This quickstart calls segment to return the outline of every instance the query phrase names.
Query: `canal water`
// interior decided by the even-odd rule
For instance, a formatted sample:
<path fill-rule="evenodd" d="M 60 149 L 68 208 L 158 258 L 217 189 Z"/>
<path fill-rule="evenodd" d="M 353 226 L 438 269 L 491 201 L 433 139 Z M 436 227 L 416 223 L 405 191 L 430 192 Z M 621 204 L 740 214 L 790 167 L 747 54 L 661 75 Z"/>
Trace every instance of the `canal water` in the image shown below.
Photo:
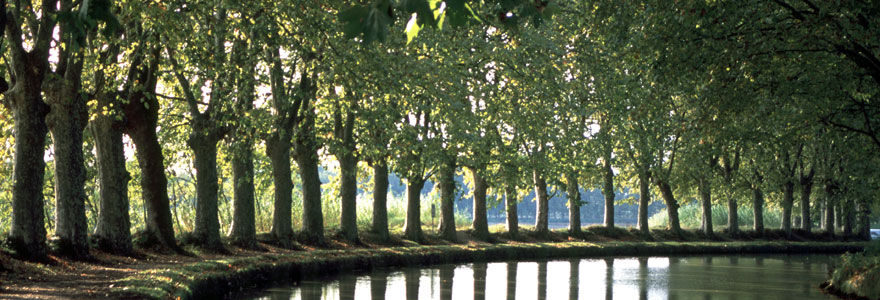
<path fill-rule="evenodd" d="M 815 255 L 748 255 L 744 256 L 715 256 L 647 257 L 480 263 L 453 265 L 438 265 L 416 268 L 381 269 L 302 281 L 245 294 L 234 295 L 234 299 L 327 299 L 356 300 L 395 299 L 547 299 L 552 300 L 575 299 L 704 299 L 836 299 L 819 291 L 818 285 L 828 278 L 829 263 L 837 256 Z"/>

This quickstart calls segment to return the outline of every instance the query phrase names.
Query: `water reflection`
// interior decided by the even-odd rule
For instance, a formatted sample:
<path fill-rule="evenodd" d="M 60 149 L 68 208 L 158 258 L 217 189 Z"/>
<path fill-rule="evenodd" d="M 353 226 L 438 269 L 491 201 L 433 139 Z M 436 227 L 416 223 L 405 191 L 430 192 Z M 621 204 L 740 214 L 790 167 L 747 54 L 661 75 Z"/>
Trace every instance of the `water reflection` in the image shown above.
<path fill-rule="evenodd" d="M 829 256 L 695 256 L 691 257 L 658 257 L 579 259 L 556 261 L 483 263 L 457 265 L 441 265 L 422 268 L 405 268 L 397 270 L 375 270 L 368 274 L 345 274 L 332 278 L 314 278 L 296 283 L 292 286 L 267 289 L 251 295 L 237 295 L 241 299 L 357 300 L 402 299 L 593 299 L 716 299 L 834 299 L 818 291 L 817 284 L 826 279 Z"/>

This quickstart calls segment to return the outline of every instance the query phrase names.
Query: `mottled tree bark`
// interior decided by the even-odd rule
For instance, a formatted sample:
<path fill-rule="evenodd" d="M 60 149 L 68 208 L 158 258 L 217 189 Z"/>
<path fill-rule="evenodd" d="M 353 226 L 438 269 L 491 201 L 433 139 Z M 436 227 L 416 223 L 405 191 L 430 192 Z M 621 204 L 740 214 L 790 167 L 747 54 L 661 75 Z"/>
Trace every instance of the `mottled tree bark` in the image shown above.
<path fill-rule="evenodd" d="M 650 189 L 650 174 L 648 170 L 644 169 L 639 172 L 639 188 L 640 190 L 638 212 L 638 226 L 640 233 L 645 236 L 649 236 L 650 235 L 648 223 L 648 206 L 651 200 Z"/>
<path fill-rule="evenodd" d="M 175 240 L 170 207 L 170 202 L 167 191 L 167 178 L 164 172 L 164 159 L 156 131 L 157 126 L 159 105 L 155 95 L 160 56 L 159 48 L 151 50 L 149 64 L 141 69 L 130 72 L 129 85 L 128 102 L 125 106 L 125 117 L 127 121 L 125 131 L 131 138 L 136 148 L 136 155 L 141 173 L 141 182 L 142 196 L 146 207 L 147 215 L 145 234 L 147 243 L 158 243 L 179 253 L 184 253 L 183 249 L 178 246 Z M 136 68 L 142 63 L 139 58 L 132 66 Z"/>
<path fill-rule="evenodd" d="M 547 192 L 547 185 L 546 181 L 537 169 L 533 171 L 533 182 L 535 191 L 536 209 L 536 213 L 535 232 L 540 235 L 544 235 L 549 233 L 549 225 L 548 212 L 549 196 Z"/>
<path fill-rule="evenodd" d="M 680 235 L 681 231 L 680 220 L 678 211 L 680 207 L 675 198 L 671 187 L 665 179 L 657 179 L 656 184 L 667 207 L 667 219 L 668 217 L 667 227 L 673 234 Z"/>
<path fill-rule="evenodd" d="M 829 235 L 834 236 L 835 230 L 834 226 L 835 222 L 834 208 L 835 206 L 834 196 L 835 192 L 835 188 L 834 184 L 830 181 L 826 181 L 824 186 L 825 192 L 824 216 L 823 227 L 822 229 Z"/>
<path fill-rule="evenodd" d="M 421 191 L 425 183 L 425 179 L 421 178 L 417 179 L 407 179 L 407 204 L 406 217 L 404 227 L 404 238 L 418 242 L 422 242 L 421 216 L 420 203 Z"/>
<path fill-rule="evenodd" d="M 192 234 L 195 244 L 210 249 L 219 250 L 223 248 L 220 236 L 220 229 L 218 213 L 219 195 L 218 173 L 216 160 L 217 156 L 217 144 L 222 136 L 215 128 L 201 122 L 213 122 L 207 119 L 197 118 L 193 125 L 193 131 L 188 141 L 189 146 L 193 150 L 196 173 L 196 210 L 195 227 Z"/>
<path fill-rule="evenodd" d="M 709 180 L 705 178 L 700 178 L 698 184 L 698 191 L 700 195 L 702 212 L 701 230 L 708 236 L 713 236 L 714 234 L 712 221 L 711 200 L 711 188 Z"/>
<path fill-rule="evenodd" d="M 807 176 L 803 176 L 800 178 L 801 188 L 801 217 L 802 215 L 801 228 L 805 231 L 810 232 L 812 229 L 812 223 L 810 211 L 810 199 L 812 191 L 813 183 L 813 179 L 814 171 L 811 171 Z"/>
<path fill-rule="evenodd" d="M 293 187 L 290 154 L 291 139 L 289 131 L 279 130 L 275 130 L 266 142 L 266 151 L 271 163 L 273 178 L 274 195 L 271 234 L 276 241 L 285 246 L 289 246 L 292 238 L 292 195 Z"/>
<path fill-rule="evenodd" d="M 44 93 L 51 110 L 46 119 L 47 124 L 52 134 L 55 160 L 55 198 L 56 202 L 54 235 L 57 239 L 56 246 L 59 253 L 76 258 L 85 258 L 89 256 L 89 246 L 87 240 L 88 228 L 85 210 L 85 185 L 86 173 L 83 152 L 83 131 L 88 122 L 88 113 L 86 104 L 80 95 L 81 85 L 82 58 L 74 54 L 70 54 L 63 78 L 53 77 L 43 83 Z"/>
<path fill-rule="evenodd" d="M 849 198 L 843 200 L 842 215 L 843 213 L 843 226 L 842 235 L 845 237 L 852 237 L 855 223 L 855 204 L 853 199 Z"/>
<path fill-rule="evenodd" d="M 517 204 L 518 202 L 516 188 L 512 185 L 508 185 L 505 190 L 506 223 L 506 229 L 510 235 L 510 236 L 514 238 L 518 236 L 518 219 Z"/>
<path fill-rule="evenodd" d="M 93 237 L 97 242 L 99 248 L 108 252 L 120 254 L 129 254 L 132 250 L 132 242 L 130 230 L 128 187 L 130 176 L 125 167 L 125 161 L 123 139 L 123 131 L 124 121 L 118 120 L 116 114 L 122 114 L 109 108 L 114 99 L 106 96 L 97 97 L 101 111 L 108 111 L 108 114 L 101 113 L 96 116 L 90 125 L 96 148 L 96 158 L 99 181 L 100 212 Z"/>
<path fill-rule="evenodd" d="M 233 200 L 233 219 L 229 232 L 229 236 L 232 244 L 243 248 L 252 249 L 257 248 L 255 216 L 254 155 L 254 129 L 250 117 L 254 107 L 256 76 L 255 71 L 257 60 L 248 56 L 254 53 L 257 47 L 247 42 L 243 39 L 237 39 L 234 44 L 232 58 L 237 65 L 241 66 L 241 73 L 237 83 L 238 92 L 236 102 L 236 109 L 239 120 L 231 133 L 230 146 L 232 154 Z"/>
<path fill-rule="evenodd" d="M 753 228 L 759 236 L 763 236 L 764 232 L 763 210 L 764 206 L 764 199 L 763 192 L 760 187 L 752 187 L 753 195 L 753 218 L 754 216 L 753 224 Z"/>
<path fill-rule="evenodd" d="M 439 172 L 439 179 L 438 186 L 440 190 L 440 221 L 438 229 L 440 236 L 444 239 L 452 241 L 457 240 L 454 213 L 455 190 L 456 186 L 455 177 L 456 161 L 455 156 L 450 155 L 441 164 Z"/>
<path fill-rule="evenodd" d="M 12 112 L 14 123 L 14 144 L 12 202 L 12 224 L 9 237 L 9 244 L 16 254 L 27 259 L 38 260 L 44 259 L 46 254 L 46 235 L 43 196 L 42 191 L 45 172 L 45 163 L 43 159 L 48 130 L 45 119 L 51 108 L 43 101 L 41 86 L 48 70 L 48 50 L 52 35 L 54 14 L 57 1 L 44 1 L 41 8 L 43 16 L 37 43 L 31 51 L 26 51 L 23 46 L 20 20 L 15 20 L 15 14 L 5 12 L 6 4 L 3 0 L 4 11 L 1 15 L 8 43 L 6 45 L 11 53 L 10 70 L 13 80 L 11 87 L 2 79 L 5 103 Z"/>
<path fill-rule="evenodd" d="M 864 197 L 860 197 L 858 201 L 857 210 L 857 232 L 856 237 L 866 241 L 871 239 L 870 226 L 871 226 L 870 221 L 871 212 L 870 208 L 869 199 Z"/>
<path fill-rule="evenodd" d="M 334 116 L 334 137 L 341 142 L 341 148 L 336 150 L 334 154 L 339 162 L 340 166 L 340 198 L 341 202 L 340 231 L 342 238 L 350 242 L 354 242 L 358 240 L 357 216 L 356 204 L 357 194 L 357 165 L 358 159 L 355 154 L 356 148 L 356 143 L 354 137 L 355 114 L 351 110 L 345 114 L 344 121 L 342 112 L 337 110 Z"/>
<path fill-rule="evenodd" d="M 574 172 L 566 174 L 567 190 L 567 194 L 569 205 L 569 226 L 568 230 L 570 235 L 576 235 L 581 233 L 581 220 L 580 216 L 581 198 L 577 176 Z"/>
<path fill-rule="evenodd" d="M 614 203 L 615 199 L 614 182 L 614 174 L 611 165 L 611 150 L 609 147 L 603 154 L 602 178 L 603 178 L 602 194 L 604 195 L 604 226 L 607 228 L 614 228 L 615 224 L 614 217 Z"/>
<path fill-rule="evenodd" d="M 782 221 L 781 228 L 787 237 L 791 237 L 792 217 L 792 208 L 794 200 L 794 182 L 789 181 L 784 183 L 782 187 L 783 194 L 782 205 L 783 210 L 782 215 Z"/>
<path fill-rule="evenodd" d="M 373 211 L 372 230 L 380 240 L 388 240 L 389 236 L 387 205 L 387 196 L 389 184 L 387 162 L 383 159 L 373 163 L 373 168 L 374 172 L 373 179 L 374 184 L 373 189 Z"/>
<path fill-rule="evenodd" d="M 484 240 L 489 240 L 489 235 L 487 215 L 488 211 L 487 206 L 487 192 L 488 186 L 487 182 L 480 172 L 485 172 L 484 168 L 479 169 L 469 169 L 474 183 L 473 200 L 473 221 L 472 228 L 477 239 Z"/>
<path fill-rule="evenodd" d="M 314 114 L 310 112 L 302 124 L 296 135 L 294 149 L 300 177 L 302 184 L 302 214 L 303 226 L 302 237 L 306 242 L 315 243 L 323 243 L 324 239 L 324 229 L 321 196 L 321 185 L 318 168 L 319 160 L 317 151 L 319 147 L 315 138 L 313 130 L 314 126 Z"/>

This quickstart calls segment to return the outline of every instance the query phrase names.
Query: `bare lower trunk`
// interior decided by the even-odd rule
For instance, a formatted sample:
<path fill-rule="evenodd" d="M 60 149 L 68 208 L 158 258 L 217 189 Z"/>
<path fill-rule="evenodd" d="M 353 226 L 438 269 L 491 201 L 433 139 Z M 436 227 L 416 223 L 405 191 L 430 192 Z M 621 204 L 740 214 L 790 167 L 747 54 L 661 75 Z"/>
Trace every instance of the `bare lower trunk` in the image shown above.
<path fill-rule="evenodd" d="M 383 159 L 373 164 L 374 174 L 373 179 L 374 183 L 373 192 L 373 208 L 372 231 L 377 235 L 380 240 L 387 240 L 389 237 L 388 221 L 387 206 L 387 196 L 389 183 L 388 176 L 388 167 L 386 161 Z"/>
<path fill-rule="evenodd" d="M 444 239 L 452 241 L 456 241 L 456 232 L 454 215 L 455 188 L 456 184 L 455 177 L 456 160 L 452 157 L 443 162 L 439 172 L 440 206 L 440 215 L 439 234 Z"/>
<path fill-rule="evenodd" d="M 668 221 L 667 227 L 673 234 L 680 235 L 681 231 L 679 215 L 678 211 L 680 206 L 675 198 L 671 187 L 666 180 L 659 179 L 661 180 L 657 180 L 657 186 L 661 193 L 661 195 L 667 207 L 667 213 Z"/>
<path fill-rule="evenodd" d="M 51 105 L 51 110 L 46 119 L 52 134 L 55 162 L 55 198 L 56 202 L 55 217 L 55 233 L 57 251 L 62 254 L 77 258 L 84 258 L 89 256 L 89 246 L 87 240 L 88 228 L 85 210 L 85 184 L 86 174 L 83 153 L 83 131 L 87 123 L 88 117 L 86 105 L 80 95 L 79 81 L 81 76 L 77 69 L 81 70 L 81 64 L 76 66 L 68 64 L 68 69 L 64 78 L 51 78 L 44 83 L 46 100 Z"/>
<path fill-rule="evenodd" d="M 607 228 L 612 228 L 615 226 L 614 215 L 614 203 L 615 199 L 614 182 L 614 174 L 611 165 L 610 151 L 608 151 L 605 156 L 602 169 L 603 181 L 602 192 L 604 196 L 605 209 L 604 212 L 604 226 Z"/>
<path fill-rule="evenodd" d="M 727 201 L 728 217 L 727 222 L 728 228 L 728 232 L 732 235 L 736 235 L 739 233 L 738 210 L 738 204 L 736 198 L 728 195 Z"/>
<path fill-rule="evenodd" d="M 357 194 L 357 161 L 353 153 L 342 155 L 340 162 L 340 173 L 341 177 L 340 188 L 341 207 L 340 224 L 340 229 L 341 237 L 350 242 L 358 241 L 357 216 L 357 210 L 356 206 Z"/>
<path fill-rule="evenodd" d="M 231 243 L 237 246 L 250 249 L 257 247 L 255 221 L 255 196 L 254 175 L 253 152 L 252 140 L 246 132 L 238 132 L 232 143 L 232 161 L 233 193 L 234 198 L 233 203 L 233 221 L 230 230 L 230 234 Z"/>
<path fill-rule="evenodd" d="M 546 180 L 543 177 L 538 170 L 533 170 L 533 181 L 535 186 L 536 212 L 535 232 L 540 235 L 549 233 L 548 205 L 549 203 Z"/>
<path fill-rule="evenodd" d="M 834 211 L 835 211 L 834 191 L 835 187 L 832 183 L 826 182 L 825 187 L 825 198 L 824 211 L 823 230 L 827 233 L 833 236 L 835 231 L 834 229 L 835 219 Z"/>
<path fill-rule="evenodd" d="M 44 103 L 41 96 L 40 85 L 42 80 L 38 78 L 19 78 L 15 86 L 5 94 L 6 101 L 10 104 L 14 121 L 14 156 L 12 202 L 12 225 L 9 238 L 10 246 L 15 250 L 17 255 L 30 259 L 39 260 L 46 256 L 46 236 L 43 194 L 43 188 L 45 169 L 44 155 L 46 138 L 48 131 L 45 118 L 49 111 L 49 106 Z"/>
<path fill-rule="evenodd" d="M 178 252 L 183 251 L 175 242 L 169 198 L 167 192 L 167 180 L 164 170 L 164 160 L 161 147 L 155 132 L 155 127 L 149 126 L 143 126 L 128 132 L 137 149 L 136 154 L 141 172 L 141 183 L 142 195 L 147 211 L 146 235 L 150 238 L 154 238 L 161 244 Z"/>
<path fill-rule="evenodd" d="M 581 221 L 580 214 L 581 198 L 577 176 L 573 173 L 569 173 L 566 178 L 567 184 L 567 193 L 569 205 L 569 234 L 577 234 L 581 233 Z"/>
<path fill-rule="evenodd" d="M 638 174 L 639 178 L 639 184 L 640 192 L 639 196 L 638 219 L 638 226 L 640 233 L 645 236 L 649 236 L 650 235 L 648 223 L 648 206 L 651 200 L 650 189 L 650 174 L 647 170 L 643 170 Z"/>
<path fill-rule="evenodd" d="M 99 205 L 100 209 L 94 235 L 99 248 L 107 252 L 119 254 L 129 254 L 132 250 L 132 242 L 130 230 L 128 187 L 130 176 L 125 167 L 125 161 L 123 139 L 123 121 L 117 121 L 116 116 L 104 114 L 98 114 L 90 126 L 95 143 L 97 168 L 99 180 Z M 101 107 L 107 107 L 109 102 L 104 100 Z"/>
<path fill-rule="evenodd" d="M 407 204 L 406 217 L 404 227 L 404 238 L 418 242 L 422 242 L 421 216 L 420 201 L 421 191 L 425 183 L 425 179 L 409 179 L 407 186 Z"/>
<path fill-rule="evenodd" d="M 276 133 L 267 140 L 266 147 L 267 154 L 271 162 L 274 189 L 273 214 L 271 233 L 274 239 L 284 245 L 288 245 L 292 237 L 292 193 L 293 187 L 290 154 L 290 137 L 284 134 Z"/>
<path fill-rule="evenodd" d="M 753 224 L 754 222 L 753 228 L 759 236 L 763 236 L 764 230 L 763 210 L 764 204 L 764 198 L 762 190 L 759 188 L 753 188 L 753 218 L 754 216 Z"/>
<path fill-rule="evenodd" d="M 801 196 L 801 215 L 802 217 L 801 226 L 804 231 L 809 232 L 812 230 L 812 222 L 810 212 L 810 199 L 812 191 L 812 181 L 807 182 L 802 185 Z"/>
<path fill-rule="evenodd" d="M 506 223 L 506 228 L 511 237 L 516 237 L 518 234 L 518 230 L 517 193 L 515 187 L 511 185 L 508 185 L 505 190 Z"/>
<path fill-rule="evenodd" d="M 781 228 L 787 237 L 791 237 L 792 219 L 792 209 L 794 198 L 793 199 L 794 187 L 794 183 L 788 182 L 783 185 L 783 193 L 782 206 L 783 210 L 782 215 L 782 221 Z"/>
<path fill-rule="evenodd" d="M 871 216 L 870 205 L 868 199 L 862 196 L 858 201 L 857 212 L 857 238 L 864 240 L 871 240 L 870 225 L 870 214 Z"/>
<path fill-rule="evenodd" d="M 855 223 L 855 210 L 854 203 L 853 199 L 849 198 L 843 201 L 844 205 L 842 209 L 843 211 L 843 229 L 842 233 L 844 237 L 852 237 Z"/>
<path fill-rule="evenodd" d="M 193 133 L 189 140 L 190 147 L 193 151 L 196 174 L 196 217 L 193 237 L 195 244 L 211 249 L 222 249 L 223 245 L 220 236 L 220 228 L 218 214 L 218 174 L 216 161 L 217 155 L 217 144 L 219 140 L 216 134 L 212 133 L 210 129 L 205 129 L 194 126 Z"/>
<path fill-rule="evenodd" d="M 156 132 L 158 119 L 159 103 L 153 94 L 156 90 L 159 59 L 159 49 L 153 49 L 150 55 L 152 59 L 149 65 L 140 70 L 139 82 L 130 84 L 144 84 L 129 88 L 131 93 L 128 97 L 128 102 L 125 106 L 125 117 L 127 121 L 125 131 L 131 138 L 136 148 L 136 155 L 141 173 L 141 183 L 142 195 L 146 208 L 147 216 L 145 233 L 149 243 L 156 242 L 179 253 L 184 253 L 183 249 L 178 246 L 175 240 L 169 199 L 167 191 L 167 178 L 164 172 L 165 168 L 161 145 Z"/>
<path fill-rule="evenodd" d="M 706 235 L 710 236 L 714 235 L 712 220 L 711 201 L 711 187 L 709 181 L 702 177 L 699 181 L 698 188 L 701 200 L 702 216 L 701 229 Z"/>
<path fill-rule="evenodd" d="M 297 139 L 295 148 L 296 154 L 295 156 L 298 166 L 299 173 L 302 184 L 302 216 L 303 224 L 302 237 L 306 242 L 315 243 L 322 243 L 324 239 L 324 229 L 321 196 L 321 184 L 318 169 L 318 157 L 317 148 L 314 143 L 313 138 L 300 135 Z"/>
<path fill-rule="evenodd" d="M 489 236 L 487 213 L 487 193 L 488 185 L 484 177 L 480 173 L 481 171 L 485 171 L 485 169 L 481 170 L 471 169 L 471 173 L 474 184 L 473 199 L 473 223 L 472 228 L 477 239 L 484 240 L 488 240 Z"/>

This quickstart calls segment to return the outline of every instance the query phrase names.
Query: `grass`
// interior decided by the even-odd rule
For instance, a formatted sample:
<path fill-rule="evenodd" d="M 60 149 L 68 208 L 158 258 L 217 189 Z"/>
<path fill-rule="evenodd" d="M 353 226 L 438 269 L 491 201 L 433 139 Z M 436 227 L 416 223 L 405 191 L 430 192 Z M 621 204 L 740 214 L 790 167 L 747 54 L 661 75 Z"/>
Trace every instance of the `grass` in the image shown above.
<path fill-rule="evenodd" d="M 872 299 L 880 299 L 880 241 L 875 241 L 866 246 L 865 251 L 860 253 L 847 253 L 843 255 L 840 262 L 834 269 L 831 274 L 831 279 L 823 285 L 823 289 L 847 298 Z"/>
<path fill-rule="evenodd" d="M 702 208 L 699 203 L 694 202 L 679 207 L 679 217 L 681 228 L 697 228 L 701 227 L 702 213 Z M 716 204 L 712 206 L 712 222 L 714 227 L 722 228 L 727 226 L 728 211 L 726 205 Z M 781 225 L 781 210 L 769 207 L 765 207 L 763 220 L 765 228 L 779 228 Z M 740 206 L 737 210 L 738 222 L 742 228 L 750 228 L 754 221 L 754 215 L 751 207 Z M 658 212 L 649 219 L 649 225 L 652 227 L 666 227 L 668 223 L 668 215 L 665 208 Z"/>

